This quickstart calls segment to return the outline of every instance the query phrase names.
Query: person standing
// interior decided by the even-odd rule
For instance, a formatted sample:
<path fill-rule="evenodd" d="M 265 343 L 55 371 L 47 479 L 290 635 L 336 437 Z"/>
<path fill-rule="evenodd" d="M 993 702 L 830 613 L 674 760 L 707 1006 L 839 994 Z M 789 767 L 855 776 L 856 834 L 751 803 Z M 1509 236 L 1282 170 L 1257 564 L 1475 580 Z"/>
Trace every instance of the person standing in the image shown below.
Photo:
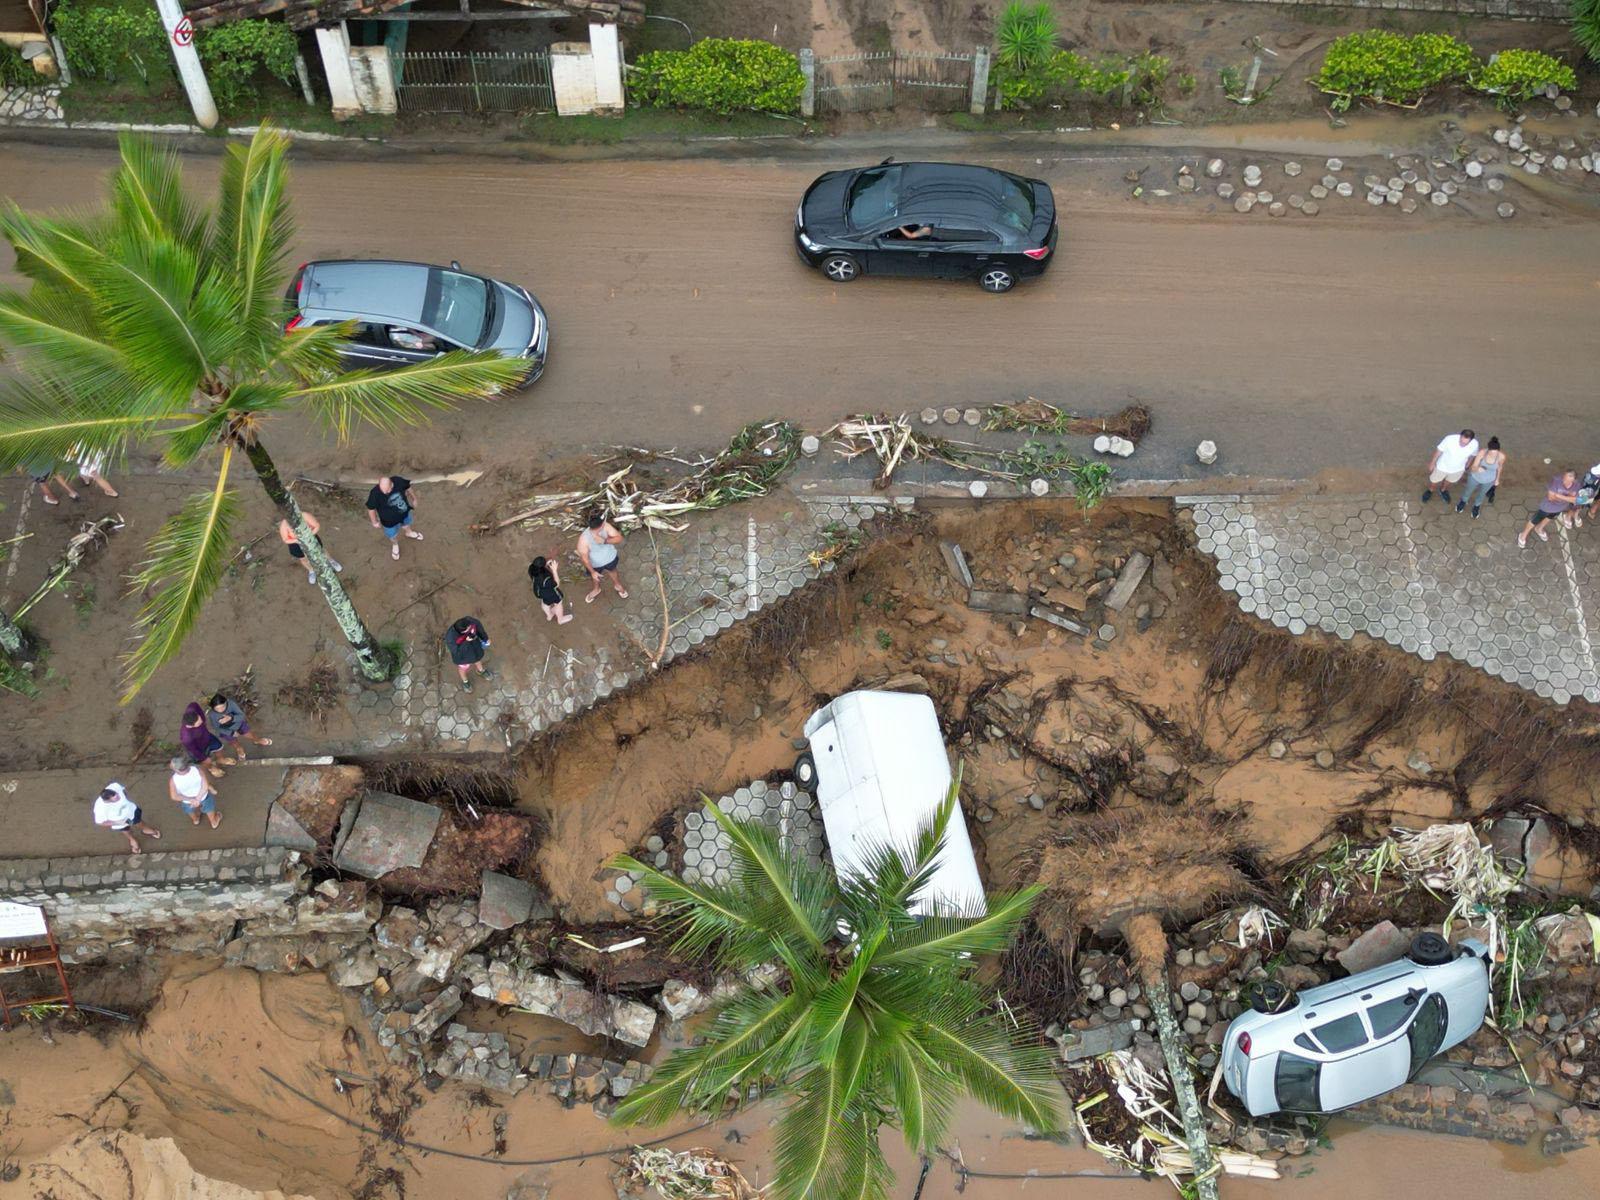
<path fill-rule="evenodd" d="M 222 741 L 211 733 L 207 725 L 204 711 L 199 703 L 192 702 L 185 708 L 180 733 L 180 745 L 191 762 L 207 771 L 215 778 L 221 778 L 225 773 L 218 764 L 232 766 L 237 761 L 220 754 L 224 747 Z"/>
<path fill-rule="evenodd" d="M 33 484 L 37 486 L 44 502 L 51 506 L 60 504 L 49 485 L 53 482 L 60 485 L 71 499 L 75 501 L 80 499 L 79 495 L 60 472 L 54 458 L 41 458 L 30 462 L 25 467 Z"/>
<path fill-rule="evenodd" d="M 285 518 L 280 520 L 278 530 L 280 538 L 287 547 L 291 558 L 306 564 L 308 582 L 315 586 L 317 579 L 316 571 L 310 566 L 304 550 L 290 522 Z M 320 537 L 320 523 L 310 511 L 301 509 L 301 517 L 317 542 L 318 546 L 323 548 Z M 342 573 L 343 567 L 341 563 L 329 556 L 329 561 L 336 573 Z"/>
<path fill-rule="evenodd" d="M 366 504 L 373 527 L 379 527 L 391 544 L 391 556 L 395 561 L 400 558 L 399 537 L 402 530 L 407 538 L 422 541 L 424 536 L 412 528 L 416 504 L 410 481 L 403 476 L 391 475 L 380 478 L 369 493 Z"/>
<path fill-rule="evenodd" d="M 605 519 L 603 513 L 597 511 L 589 515 L 586 528 L 580 535 L 578 541 L 578 555 L 591 578 L 593 587 L 585 597 L 586 603 L 591 603 L 602 593 L 602 575 L 608 574 L 619 598 L 626 599 L 630 596 L 620 579 L 618 546 L 623 541 L 622 534 Z"/>
<path fill-rule="evenodd" d="M 474 665 L 479 674 L 487 679 L 493 677 L 493 672 L 484 666 L 482 660 L 491 643 L 484 626 L 475 617 L 466 616 L 453 623 L 445 633 L 444 639 L 452 661 L 459 671 L 462 690 L 470 692 L 472 687 L 469 675 Z"/>
<path fill-rule="evenodd" d="M 1541 541 L 1548 541 L 1548 536 L 1543 527 L 1544 523 L 1553 518 L 1558 518 L 1571 509 L 1577 500 L 1577 480 L 1575 471 L 1568 469 L 1553 477 L 1547 486 L 1546 496 L 1532 514 L 1517 540 L 1518 546 L 1525 549 L 1528 535 L 1536 532 Z"/>
<path fill-rule="evenodd" d="M 540 602 L 547 620 L 555 620 L 559 625 L 573 621 L 573 615 L 565 612 L 563 594 L 560 587 L 558 563 L 541 556 L 534 558 L 527 571 L 535 593 Z"/>
<path fill-rule="evenodd" d="M 221 816 L 216 809 L 217 796 L 200 767 L 182 756 L 170 759 L 169 797 L 178 804 L 197 827 L 203 814 L 213 830 L 220 826 Z"/>
<path fill-rule="evenodd" d="M 245 712 L 239 703 L 219 692 L 214 694 L 208 702 L 207 725 L 212 734 L 219 739 L 243 762 L 246 756 L 241 739 L 263 746 L 272 746 L 272 739 L 259 736 L 251 731 Z"/>
<path fill-rule="evenodd" d="M 1588 505 L 1588 516 L 1592 522 L 1600 518 L 1600 463 L 1596 463 L 1586 474 L 1580 486 L 1579 503 Z"/>
<path fill-rule="evenodd" d="M 161 833 L 144 822 L 142 811 L 128 796 L 122 784 L 112 781 L 100 792 L 93 805 L 93 816 L 96 824 L 124 834 L 128 842 L 130 853 L 139 854 L 143 852 L 141 845 L 135 836 L 135 831 L 156 840 L 161 839 Z"/>
<path fill-rule="evenodd" d="M 1423 491 L 1421 498 L 1424 503 L 1430 502 L 1436 485 L 1445 503 L 1450 502 L 1451 498 L 1448 487 L 1460 480 L 1480 448 L 1473 430 L 1467 428 L 1456 434 L 1448 435 L 1439 442 L 1429 462 L 1429 487 Z"/>
<path fill-rule="evenodd" d="M 1473 518 L 1479 518 L 1481 502 L 1498 484 L 1507 457 L 1500 447 L 1498 437 L 1491 437 L 1484 448 L 1474 458 L 1469 468 L 1468 481 L 1461 498 L 1456 505 L 1456 512 L 1460 513 L 1470 505 Z"/>
<path fill-rule="evenodd" d="M 96 486 L 108 498 L 118 498 L 120 494 L 103 475 L 106 459 L 105 452 L 87 451 L 81 447 L 74 447 L 72 453 L 77 464 L 80 481 Z"/>

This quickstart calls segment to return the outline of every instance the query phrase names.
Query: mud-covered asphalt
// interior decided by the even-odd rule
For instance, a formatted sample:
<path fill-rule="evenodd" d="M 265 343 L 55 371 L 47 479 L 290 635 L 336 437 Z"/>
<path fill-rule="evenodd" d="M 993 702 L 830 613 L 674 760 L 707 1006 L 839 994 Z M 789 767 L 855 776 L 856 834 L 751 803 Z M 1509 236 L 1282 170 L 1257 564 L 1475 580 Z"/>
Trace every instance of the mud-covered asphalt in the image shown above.
<path fill-rule="evenodd" d="M 449 262 L 529 286 L 551 312 L 554 334 L 550 369 L 526 395 L 444 418 L 429 433 L 365 438 L 347 455 L 305 429 L 275 431 L 274 446 L 305 468 L 410 461 L 420 439 L 429 464 L 529 463 L 600 445 L 712 447 L 747 419 L 775 415 L 819 428 L 846 414 L 1040 397 L 1088 414 L 1142 399 L 1155 411 L 1156 431 L 1122 474 L 1156 479 L 1198 474 L 1191 449 L 1202 436 L 1219 441 L 1228 470 L 1259 478 L 1298 478 L 1422 462 L 1443 431 L 1467 423 L 1503 438 L 1514 465 L 1531 471 L 1544 455 L 1600 456 L 1591 436 L 1600 290 L 1600 223 L 1547 209 L 1509 221 L 1454 210 L 1407 220 L 1351 202 L 1313 218 L 1240 217 L 1210 198 L 1154 203 L 1129 199 L 1122 171 L 1166 158 L 1140 147 L 1041 160 L 1031 153 L 986 153 L 981 160 L 1048 179 L 1056 189 L 1064 230 L 1052 272 L 1002 298 L 969 284 L 871 279 L 836 288 L 798 262 L 790 239 L 797 199 L 823 163 L 674 161 L 542 164 L 474 157 L 371 161 L 305 158 L 295 164 L 296 257 L 389 257 Z M 0 189 L 25 209 L 80 205 L 98 198 L 113 151 L 0 144 Z M 217 158 L 192 158 L 195 185 L 214 179 Z"/>

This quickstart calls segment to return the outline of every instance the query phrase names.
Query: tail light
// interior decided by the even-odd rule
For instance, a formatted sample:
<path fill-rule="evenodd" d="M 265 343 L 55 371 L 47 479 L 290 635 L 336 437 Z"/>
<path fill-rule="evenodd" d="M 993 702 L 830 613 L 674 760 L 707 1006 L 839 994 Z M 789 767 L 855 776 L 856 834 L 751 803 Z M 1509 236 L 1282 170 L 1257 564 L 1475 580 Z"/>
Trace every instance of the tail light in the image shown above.
<path fill-rule="evenodd" d="M 1249 1056 L 1252 1044 L 1251 1038 L 1249 1032 L 1241 1032 L 1237 1040 L 1237 1047 L 1241 1054 L 1247 1057 Z"/>
<path fill-rule="evenodd" d="M 1042 260 L 1049 256 L 1051 251 L 1049 246 L 1044 246 L 1039 248 L 1024 250 L 1024 255 L 1034 260 Z"/>
<path fill-rule="evenodd" d="M 287 322 L 285 327 L 286 331 L 291 331 L 296 329 L 302 325 L 304 321 L 303 315 L 297 314 Z"/>

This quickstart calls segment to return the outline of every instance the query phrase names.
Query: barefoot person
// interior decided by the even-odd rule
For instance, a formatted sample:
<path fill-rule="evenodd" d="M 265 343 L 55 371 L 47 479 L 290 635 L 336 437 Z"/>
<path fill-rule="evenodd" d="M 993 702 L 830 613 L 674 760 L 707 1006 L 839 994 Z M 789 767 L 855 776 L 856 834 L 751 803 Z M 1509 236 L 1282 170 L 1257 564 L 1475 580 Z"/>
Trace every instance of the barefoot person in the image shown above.
<path fill-rule="evenodd" d="M 304 549 L 287 518 L 280 520 L 278 530 L 280 538 L 286 545 L 291 558 L 306 565 L 308 582 L 314 585 L 317 579 L 316 571 L 311 568 Z M 320 538 L 320 523 L 311 512 L 301 509 L 301 515 L 306 525 L 316 539 L 318 546 L 322 546 Z M 336 573 L 342 573 L 343 565 L 329 555 L 329 561 Z"/>
<path fill-rule="evenodd" d="M 207 725 L 213 735 L 222 741 L 241 763 L 247 757 L 241 740 L 247 740 L 261 746 L 272 746 L 272 739 L 259 736 L 252 732 L 242 706 L 236 701 L 219 692 L 213 695 L 208 702 Z"/>
<path fill-rule="evenodd" d="M 586 603 L 591 603 L 602 593 L 602 575 L 609 574 L 614 588 L 620 598 L 627 599 L 629 595 L 620 579 L 618 546 L 623 541 L 621 533 L 606 520 L 603 514 L 597 511 L 589 516 L 586 529 L 580 534 L 578 541 L 578 555 L 591 578 L 593 587 L 585 597 Z"/>
<path fill-rule="evenodd" d="M 470 692 L 472 687 L 469 675 L 474 665 L 479 674 L 485 678 L 493 678 L 493 673 L 483 665 L 482 659 L 491 643 L 484 627 L 475 617 L 466 616 L 453 623 L 445 633 L 444 639 L 452 661 L 458 669 L 462 690 Z"/>
<path fill-rule="evenodd" d="M 565 612 L 563 594 L 560 587 L 558 563 L 541 556 L 534 558 L 527 571 L 535 593 L 540 602 L 547 620 L 554 620 L 559 624 L 565 624 L 573 620 L 573 615 Z"/>
<path fill-rule="evenodd" d="M 400 558 L 399 536 L 403 531 L 407 538 L 423 541 L 423 535 L 411 528 L 414 521 L 415 500 L 409 479 L 396 475 L 381 477 L 369 493 L 366 503 L 372 525 L 381 529 L 391 544 L 391 556 L 395 561 Z"/>
<path fill-rule="evenodd" d="M 142 847 L 135 836 L 135 831 L 153 839 L 160 839 L 160 832 L 144 822 L 141 809 L 131 801 L 123 785 L 117 782 L 110 782 L 99 794 L 93 805 L 94 822 L 98 825 L 124 834 L 128 842 L 130 854 L 139 854 L 143 852 Z"/>
<path fill-rule="evenodd" d="M 1542 541 L 1549 541 L 1543 525 L 1552 518 L 1559 519 L 1577 503 L 1577 479 L 1575 470 L 1568 469 L 1552 478 L 1547 486 L 1546 496 L 1530 516 L 1523 530 L 1518 536 L 1517 543 L 1520 548 L 1526 548 L 1528 535 L 1535 532 Z"/>
<path fill-rule="evenodd" d="M 221 778 L 226 773 L 219 767 L 235 765 L 236 761 L 222 753 L 224 746 L 222 740 L 213 735 L 207 725 L 204 711 L 199 703 L 191 703 L 186 707 L 183 717 L 179 741 L 189 761 L 209 772 L 213 778 Z"/>
<path fill-rule="evenodd" d="M 216 810 L 217 796 L 202 770 L 182 755 L 170 759 L 169 797 L 178 804 L 197 827 L 203 814 L 212 829 L 217 829 L 222 818 Z"/>

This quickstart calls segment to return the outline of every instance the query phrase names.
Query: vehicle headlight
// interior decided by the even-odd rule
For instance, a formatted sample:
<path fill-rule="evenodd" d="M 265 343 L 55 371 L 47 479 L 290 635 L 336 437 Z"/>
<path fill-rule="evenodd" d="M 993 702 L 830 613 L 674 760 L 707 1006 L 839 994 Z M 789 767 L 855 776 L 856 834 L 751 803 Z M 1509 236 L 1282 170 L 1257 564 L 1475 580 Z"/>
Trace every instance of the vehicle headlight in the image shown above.
<path fill-rule="evenodd" d="M 808 250 L 814 252 L 820 252 L 823 248 L 822 244 L 811 239 L 802 228 L 797 231 L 800 240 L 803 246 Z"/>

